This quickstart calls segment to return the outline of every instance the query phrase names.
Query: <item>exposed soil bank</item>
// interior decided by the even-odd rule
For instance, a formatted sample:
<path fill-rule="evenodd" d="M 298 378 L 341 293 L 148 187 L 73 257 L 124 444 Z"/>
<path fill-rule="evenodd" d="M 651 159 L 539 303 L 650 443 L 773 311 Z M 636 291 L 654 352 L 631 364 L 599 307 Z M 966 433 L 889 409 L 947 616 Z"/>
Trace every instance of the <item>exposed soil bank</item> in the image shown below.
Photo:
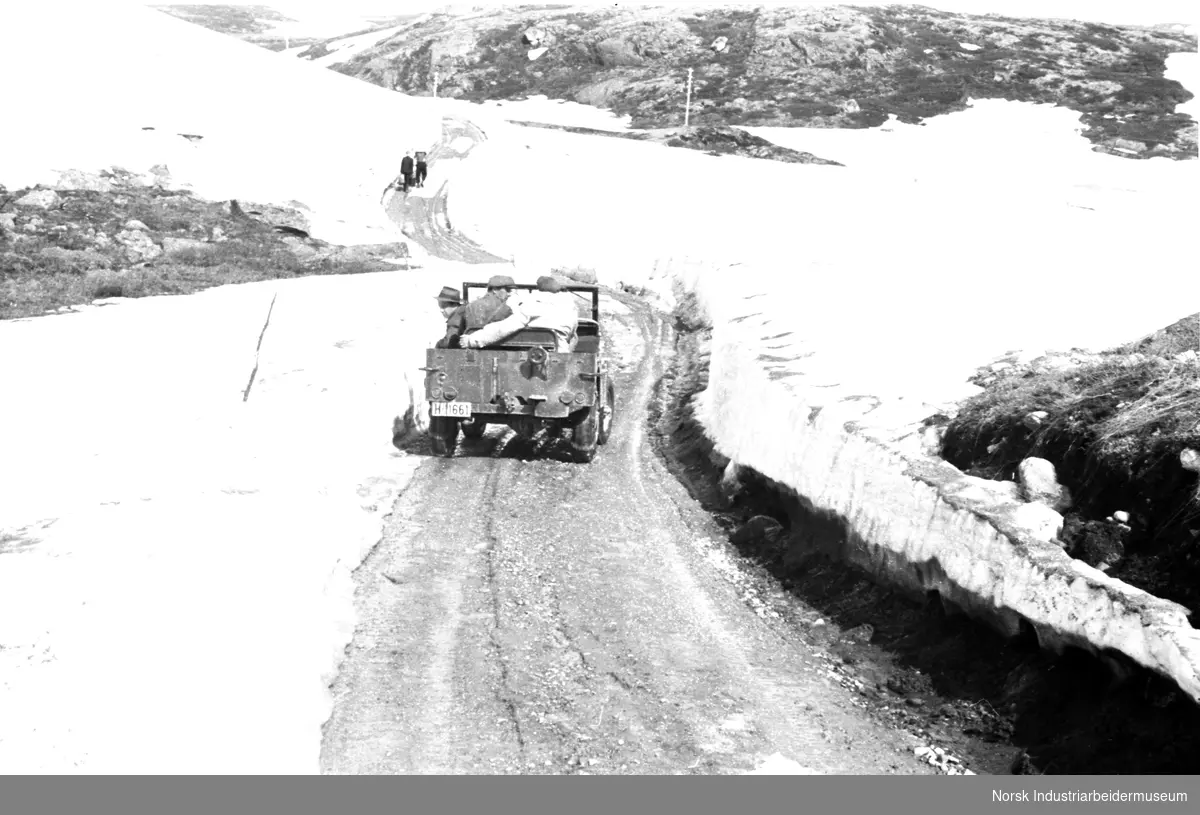
<path fill-rule="evenodd" d="M 1095 655 L 1069 646 L 1059 655 L 1040 647 L 1031 625 L 1018 625 L 1015 637 L 1005 637 L 962 614 L 957 604 L 881 583 L 879 575 L 846 563 L 846 523 L 840 518 L 817 510 L 792 491 L 744 467 L 731 479 L 727 458 L 719 453 L 696 417 L 694 397 L 708 386 L 711 331 L 686 293 L 677 310 L 677 349 L 674 366 L 662 383 L 661 412 L 655 416 L 659 445 L 673 471 L 728 529 L 736 546 L 791 592 L 828 616 L 820 625 L 809 624 L 806 636 L 832 644 L 845 663 L 841 670 L 880 716 L 924 735 L 984 771 L 1024 773 L 1195 773 L 1200 766 L 1200 709 L 1168 679 L 1134 665 L 1120 655 Z"/>

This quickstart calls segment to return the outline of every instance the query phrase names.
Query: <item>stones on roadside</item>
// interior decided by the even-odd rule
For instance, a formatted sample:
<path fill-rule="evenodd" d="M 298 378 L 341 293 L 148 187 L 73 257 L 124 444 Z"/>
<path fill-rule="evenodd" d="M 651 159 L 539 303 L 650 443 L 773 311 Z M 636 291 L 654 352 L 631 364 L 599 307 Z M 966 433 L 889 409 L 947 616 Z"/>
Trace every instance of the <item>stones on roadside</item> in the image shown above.
<path fill-rule="evenodd" d="M 752 517 L 739 527 L 731 537 L 731 542 L 737 547 L 756 546 L 776 543 L 783 533 L 782 525 L 773 518 L 763 515 L 757 515 Z"/>
<path fill-rule="evenodd" d="M 948 775 L 975 775 L 973 771 L 965 768 L 961 759 L 950 754 L 943 748 L 930 745 L 918 745 L 913 751 L 916 758 Z"/>

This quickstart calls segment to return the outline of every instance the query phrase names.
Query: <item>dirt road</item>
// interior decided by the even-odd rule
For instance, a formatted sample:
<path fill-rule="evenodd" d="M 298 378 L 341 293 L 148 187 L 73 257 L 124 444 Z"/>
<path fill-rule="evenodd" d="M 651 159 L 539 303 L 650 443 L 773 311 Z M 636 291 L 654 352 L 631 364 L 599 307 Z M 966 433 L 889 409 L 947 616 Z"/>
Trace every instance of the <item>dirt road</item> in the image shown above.
<path fill-rule="evenodd" d="M 401 227 L 405 234 L 431 254 L 442 259 L 478 263 L 507 263 L 508 259 L 491 254 L 465 236 L 453 229 L 448 217 L 448 180 L 439 180 L 439 163 L 462 160 L 467 157 L 474 146 L 486 138 L 479 126 L 464 120 L 448 117 L 443 120 L 442 140 L 428 153 L 429 175 L 428 183 L 438 185 L 434 195 L 406 194 L 397 189 L 386 204 L 388 215 Z"/>
<path fill-rule="evenodd" d="M 669 326 L 643 306 L 604 298 L 604 310 L 612 315 L 609 353 L 617 365 L 618 406 L 612 439 L 591 464 L 574 464 L 553 439 L 522 442 L 505 428 L 494 428 L 482 440 L 461 442 L 455 459 L 430 458 L 395 505 L 385 538 L 357 572 L 361 621 L 335 691 L 337 708 L 327 727 L 322 766 L 330 773 L 735 773 L 753 770 L 776 753 L 818 773 L 923 772 L 904 737 L 870 722 L 786 623 L 748 605 L 729 576 L 725 535 L 672 477 L 652 451 L 645 430 L 647 404 L 671 347 Z"/>
<path fill-rule="evenodd" d="M 454 459 L 433 458 L 424 439 L 409 452 L 429 457 L 396 503 L 382 540 L 356 573 L 360 622 L 334 690 L 336 708 L 326 727 L 321 764 L 327 773 L 740 773 L 760 768 L 825 773 L 931 773 L 914 758 L 909 737 L 873 722 L 786 620 L 748 597 L 725 533 L 670 474 L 650 446 L 647 412 L 673 348 L 673 331 L 663 317 L 632 297 L 608 294 L 601 299 L 606 322 L 605 352 L 614 367 L 618 404 L 612 437 L 591 464 L 574 464 L 564 441 L 543 437 L 526 442 L 502 426 L 477 440 L 461 439 Z M 433 198 L 395 195 L 389 211 L 432 255 L 486 263 L 496 258 L 442 224 L 446 187 Z M 446 119 L 442 144 L 432 157 L 463 156 L 483 134 L 467 122 Z"/>

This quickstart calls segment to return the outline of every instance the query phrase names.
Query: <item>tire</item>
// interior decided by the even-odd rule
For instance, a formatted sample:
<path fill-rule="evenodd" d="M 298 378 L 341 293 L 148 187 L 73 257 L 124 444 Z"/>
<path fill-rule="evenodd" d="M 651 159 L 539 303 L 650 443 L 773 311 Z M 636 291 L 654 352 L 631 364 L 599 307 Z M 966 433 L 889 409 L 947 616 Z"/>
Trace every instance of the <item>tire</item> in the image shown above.
<path fill-rule="evenodd" d="M 615 389 L 610 379 L 606 387 L 606 394 L 605 405 L 607 409 L 604 416 L 601 419 L 597 435 L 597 443 L 601 445 L 607 444 L 611 434 L 611 430 L 614 419 L 615 411 Z"/>
<path fill-rule="evenodd" d="M 457 444 L 460 420 L 447 417 L 430 417 L 429 434 L 434 455 L 452 458 Z"/>
<path fill-rule="evenodd" d="M 586 417 L 572 428 L 570 442 L 576 458 L 580 461 L 586 463 L 592 460 L 596 452 L 599 434 L 598 408 L 594 406 L 586 409 Z"/>
<path fill-rule="evenodd" d="M 474 417 L 470 420 L 466 420 L 461 423 L 462 432 L 465 437 L 471 439 L 480 439 L 485 433 L 488 426 L 487 422 L 480 417 Z"/>

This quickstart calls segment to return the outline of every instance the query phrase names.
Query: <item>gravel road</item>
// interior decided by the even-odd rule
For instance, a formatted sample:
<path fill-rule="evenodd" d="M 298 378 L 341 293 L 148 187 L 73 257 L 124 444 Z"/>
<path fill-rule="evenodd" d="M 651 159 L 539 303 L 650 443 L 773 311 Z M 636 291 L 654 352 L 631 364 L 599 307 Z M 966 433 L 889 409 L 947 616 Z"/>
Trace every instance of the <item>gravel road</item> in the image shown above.
<path fill-rule="evenodd" d="M 329 773 L 660 773 L 742 773 L 761 768 L 817 773 L 931 773 L 914 759 L 909 737 L 872 722 L 785 620 L 748 602 L 731 573 L 729 544 L 721 530 L 667 471 L 646 438 L 647 405 L 671 351 L 672 331 L 663 318 L 632 299 L 605 297 L 608 353 L 615 366 L 618 406 L 612 439 L 591 464 L 572 463 L 563 442 L 545 438 L 526 443 L 501 426 L 478 440 L 462 440 L 454 459 L 429 457 L 395 506 L 383 539 L 357 572 L 360 623 L 335 689 L 336 709 L 326 728 L 322 767 Z"/>

